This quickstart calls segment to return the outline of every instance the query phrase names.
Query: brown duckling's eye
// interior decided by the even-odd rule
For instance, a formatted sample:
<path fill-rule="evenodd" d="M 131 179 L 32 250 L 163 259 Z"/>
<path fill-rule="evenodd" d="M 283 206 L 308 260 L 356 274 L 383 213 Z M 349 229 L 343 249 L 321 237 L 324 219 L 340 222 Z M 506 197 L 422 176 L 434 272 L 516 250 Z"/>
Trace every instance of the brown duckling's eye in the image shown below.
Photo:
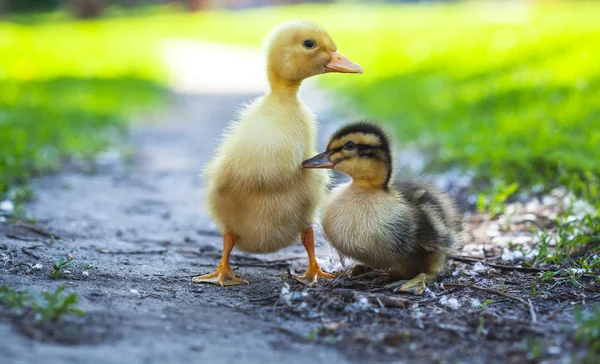
<path fill-rule="evenodd" d="M 316 47 L 316 42 L 312 40 L 306 40 L 303 42 L 303 46 L 308 49 L 312 49 Z"/>
<path fill-rule="evenodd" d="M 355 143 L 351 141 L 349 141 L 344 144 L 343 148 L 347 150 L 351 150 L 355 148 Z"/>

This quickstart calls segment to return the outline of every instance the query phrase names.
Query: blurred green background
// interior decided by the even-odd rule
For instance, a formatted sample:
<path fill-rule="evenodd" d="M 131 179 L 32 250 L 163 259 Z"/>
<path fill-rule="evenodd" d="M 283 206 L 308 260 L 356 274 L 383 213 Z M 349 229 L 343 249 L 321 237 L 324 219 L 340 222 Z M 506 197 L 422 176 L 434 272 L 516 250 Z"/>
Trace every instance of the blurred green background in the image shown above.
<path fill-rule="evenodd" d="M 197 1 L 0 0 L 0 197 L 16 185 L 26 183 L 34 173 L 58 168 L 66 158 L 90 158 L 121 138 L 131 116 L 163 106 L 169 81 L 162 60 L 161 40 L 168 38 L 204 39 L 259 47 L 263 37 L 272 26 L 295 17 L 316 21 L 329 30 L 342 52 L 365 68 L 363 77 L 322 77 L 318 81 L 341 94 L 340 105 L 351 105 L 363 114 L 394 125 L 402 145 L 413 144 L 433 154 L 437 170 L 452 165 L 474 171 L 481 180 L 499 179 L 509 183 L 518 182 L 523 188 L 541 183 L 546 189 L 561 183 L 591 198 L 598 198 L 597 180 L 600 173 L 600 19 L 600 2 L 580 1 L 433 2 L 429 1 L 393 2 L 327 1 L 282 5 L 285 1 Z"/>

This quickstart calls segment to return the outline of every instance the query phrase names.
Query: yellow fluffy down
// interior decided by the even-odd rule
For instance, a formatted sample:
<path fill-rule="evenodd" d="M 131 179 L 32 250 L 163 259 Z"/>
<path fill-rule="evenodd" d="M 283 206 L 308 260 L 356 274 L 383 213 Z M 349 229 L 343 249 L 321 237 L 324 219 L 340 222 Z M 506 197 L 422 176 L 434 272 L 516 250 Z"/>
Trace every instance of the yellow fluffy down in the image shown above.
<path fill-rule="evenodd" d="M 293 95 L 269 94 L 258 99 L 242 111 L 238 121 L 232 123 L 214 157 L 205 170 L 207 203 L 210 214 L 222 232 L 230 232 L 237 236 L 236 248 L 247 252 L 258 253 L 274 252 L 297 242 L 301 231 L 315 222 L 317 209 L 324 198 L 329 177 L 324 171 L 304 169 L 300 166 L 303 160 L 315 154 L 316 121 L 308 109 Z"/>

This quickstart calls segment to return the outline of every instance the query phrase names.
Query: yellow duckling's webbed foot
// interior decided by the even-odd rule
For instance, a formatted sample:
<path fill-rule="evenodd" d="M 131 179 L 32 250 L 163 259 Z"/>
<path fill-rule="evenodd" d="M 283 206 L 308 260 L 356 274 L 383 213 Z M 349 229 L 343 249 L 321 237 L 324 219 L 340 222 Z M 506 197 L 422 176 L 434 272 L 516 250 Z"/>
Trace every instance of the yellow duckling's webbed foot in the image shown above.
<path fill-rule="evenodd" d="M 333 279 L 334 275 L 327 273 L 322 271 L 318 265 L 314 266 L 309 265 L 304 275 L 299 276 L 297 275 L 293 275 L 293 278 L 302 282 L 311 285 L 317 282 L 318 277 L 323 277 L 327 279 Z"/>
<path fill-rule="evenodd" d="M 248 284 L 247 281 L 236 276 L 234 272 L 229 265 L 225 266 L 219 265 L 215 271 L 209 274 L 193 277 L 192 280 L 193 283 L 211 283 L 216 285 L 225 286 L 237 285 L 244 284 Z"/>
<path fill-rule="evenodd" d="M 434 281 L 436 277 L 432 275 L 429 275 L 424 273 L 420 273 L 419 275 L 410 280 L 402 280 L 391 284 L 386 286 L 386 288 L 393 289 L 394 292 L 403 292 L 410 293 L 414 295 L 421 295 L 425 291 L 427 287 L 427 283 Z"/>
<path fill-rule="evenodd" d="M 300 276 L 293 275 L 293 277 L 298 280 L 304 283 L 312 284 L 316 283 L 319 277 L 323 277 L 327 279 L 331 279 L 335 277 L 333 275 L 322 271 L 316 260 L 314 250 L 314 232 L 312 227 L 307 227 L 302 233 L 301 237 L 302 243 L 306 250 L 308 255 L 309 261 L 308 267 L 304 275 Z"/>
<path fill-rule="evenodd" d="M 192 283 L 209 283 L 222 286 L 238 285 L 243 284 L 248 284 L 247 281 L 236 276 L 234 272 L 229 265 L 228 261 L 231 252 L 235 244 L 235 236 L 229 232 L 224 235 L 223 246 L 223 254 L 219 264 L 214 272 L 206 275 L 196 276 L 192 278 Z"/>

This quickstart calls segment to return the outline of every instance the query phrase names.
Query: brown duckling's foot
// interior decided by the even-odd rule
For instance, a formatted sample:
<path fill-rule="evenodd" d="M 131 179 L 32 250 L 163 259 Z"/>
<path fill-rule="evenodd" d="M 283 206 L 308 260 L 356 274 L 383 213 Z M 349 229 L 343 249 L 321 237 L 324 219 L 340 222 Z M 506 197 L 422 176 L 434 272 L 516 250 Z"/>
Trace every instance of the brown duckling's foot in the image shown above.
<path fill-rule="evenodd" d="M 229 266 L 225 266 L 219 265 L 216 270 L 212 273 L 200 276 L 193 277 L 192 280 L 193 283 L 209 283 L 222 286 L 227 286 L 245 284 L 249 284 L 247 281 L 236 276 L 234 272 Z"/>
<path fill-rule="evenodd" d="M 361 264 L 355 264 L 351 270 L 350 273 L 350 277 L 355 277 L 374 271 L 374 269 L 368 266 Z"/>
<path fill-rule="evenodd" d="M 410 293 L 414 295 L 421 295 L 427 288 L 426 284 L 434 280 L 435 278 L 434 276 L 423 273 L 421 273 L 414 278 L 410 280 L 402 280 L 391 284 L 386 286 L 386 288 L 393 289 L 394 292 L 403 292 Z"/>
<path fill-rule="evenodd" d="M 327 273 L 322 271 L 318 265 L 310 265 L 304 275 L 298 276 L 293 274 L 293 278 L 303 283 L 311 285 L 317 282 L 318 277 L 323 277 L 327 279 L 333 279 L 335 276 L 332 274 Z"/>

